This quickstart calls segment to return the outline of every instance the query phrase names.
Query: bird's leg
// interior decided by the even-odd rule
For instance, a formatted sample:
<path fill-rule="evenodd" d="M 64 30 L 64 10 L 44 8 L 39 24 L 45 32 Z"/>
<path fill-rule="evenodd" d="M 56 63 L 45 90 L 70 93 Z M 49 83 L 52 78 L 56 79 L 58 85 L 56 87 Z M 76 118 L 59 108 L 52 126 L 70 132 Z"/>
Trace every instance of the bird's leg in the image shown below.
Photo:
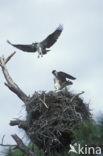
<path fill-rule="evenodd" d="M 38 58 L 40 58 L 41 54 L 39 48 L 38 51 Z"/>
<path fill-rule="evenodd" d="M 38 57 L 38 59 L 41 55 L 42 58 L 43 54 L 42 52 L 42 48 L 39 42 L 37 45 Z"/>
<path fill-rule="evenodd" d="M 43 57 L 43 54 L 41 48 L 39 48 L 38 51 L 38 58 L 40 58 L 40 56 Z"/>
<path fill-rule="evenodd" d="M 40 55 L 38 51 L 38 58 L 40 58 Z"/>
<path fill-rule="evenodd" d="M 38 51 L 40 56 L 43 57 L 42 48 L 40 47 L 39 46 Z"/>
<path fill-rule="evenodd" d="M 43 56 L 42 49 L 40 47 L 40 54 L 42 58 Z"/>
<path fill-rule="evenodd" d="M 43 53 L 41 48 L 41 57 L 43 57 Z"/>
<path fill-rule="evenodd" d="M 55 92 L 59 91 L 58 90 L 57 88 L 54 84 Z M 54 79 L 54 81 L 55 81 L 55 80 Z"/>

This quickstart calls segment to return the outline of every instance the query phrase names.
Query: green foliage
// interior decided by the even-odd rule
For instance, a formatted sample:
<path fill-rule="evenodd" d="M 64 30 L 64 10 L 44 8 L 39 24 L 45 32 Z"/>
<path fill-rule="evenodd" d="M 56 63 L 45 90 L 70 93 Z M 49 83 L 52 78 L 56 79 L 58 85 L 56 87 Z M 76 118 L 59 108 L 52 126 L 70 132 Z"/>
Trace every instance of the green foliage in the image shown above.
<path fill-rule="evenodd" d="M 18 149 L 13 150 L 10 148 L 5 152 L 5 156 L 28 156 L 22 152 Z M 45 156 L 44 152 L 42 150 L 38 150 L 40 149 L 35 145 L 32 145 L 32 143 L 29 143 L 28 147 L 30 148 L 34 151 L 36 151 L 34 152 L 38 155 L 36 156 Z"/>
<path fill-rule="evenodd" d="M 92 145 L 101 145 L 103 141 L 103 119 L 100 120 L 102 121 L 97 122 L 93 120 L 85 121 L 80 123 L 77 127 L 77 129 L 72 133 L 74 133 L 74 137 L 76 138 L 75 142 L 78 143 L 80 143 L 82 145 L 89 145 L 87 146 Z"/>
<path fill-rule="evenodd" d="M 28 146 L 30 148 L 34 151 L 36 151 L 34 152 L 38 155 L 36 156 L 45 156 L 44 152 L 42 151 L 44 150 L 40 150 L 36 145 L 34 145 L 30 142 Z"/>
<path fill-rule="evenodd" d="M 6 153 L 5 156 L 26 156 L 24 153 L 17 149 L 13 150 L 10 149 L 12 148 L 9 148 Z"/>
<path fill-rule="evenodd" d="M 12 151 L 10 147 L 6 152 L 5 156 L 12 156 Z"/>
<path fill-rule="evenodd" d="M 103 149 L 103 144 L 102 146 L 103 142 L 103 118 L 101 119 L 97 122 L 93 120 L 85 121 L 82 122 L 78 124 L 76 128 L 73 133 L 74 135 L 74 141 L 73 139 L 72 146 L 73 144 L 75 148 L 78 152 L 77 148 L 79 143 L 82 146 L 80 147 L 85 147 L 86 144 L 89 147 L 101 147 L 102 151 Z M 90 156 L 93 154 L 77 154 L 72 152 L 67 156 Z"/>

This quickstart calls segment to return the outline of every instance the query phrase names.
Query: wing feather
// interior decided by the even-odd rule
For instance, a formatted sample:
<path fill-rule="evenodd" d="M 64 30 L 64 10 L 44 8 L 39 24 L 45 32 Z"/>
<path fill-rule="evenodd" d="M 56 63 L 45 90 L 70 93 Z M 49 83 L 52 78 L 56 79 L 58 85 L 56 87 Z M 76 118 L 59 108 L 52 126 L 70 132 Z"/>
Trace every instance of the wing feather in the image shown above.
<path fill-rule="evenodd" d="M 76 78 L 72 76 L 71 75 L 64 72 L 60 72 L 62 71 L 58 72 L 59 73 L 59 77 L 60 76 L 63 78 L 67 78 L 73 80 L 77 79 Z"/>
<path fill-rule="evenodd" d="M 32 44 L 28 45 L 17 44 L 13 44 L 9 41 L 7 39 L 7 43 L 8 43 L 13 46 L 23 51 L 28 52 L 35 52 L 36 51 L 36 47 L 33 45 Z"/>
<path fill-rule="evenodd" d="M 55 43 L 62 32 L 63 30 L 63 26 L 61 25 L 59 25 L 56 30 L 45 39 L 41 42 L 41 45 L 42 43 L 45 48 L 49 48 Z"/>

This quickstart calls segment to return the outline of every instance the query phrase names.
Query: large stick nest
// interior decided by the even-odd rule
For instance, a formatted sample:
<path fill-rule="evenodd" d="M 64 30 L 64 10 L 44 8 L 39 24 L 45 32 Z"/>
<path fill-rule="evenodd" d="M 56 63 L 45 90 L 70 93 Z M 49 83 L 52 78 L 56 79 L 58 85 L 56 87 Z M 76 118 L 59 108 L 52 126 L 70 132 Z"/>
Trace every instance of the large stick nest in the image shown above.
<path fill-rule="evenodd" d="M 25 131 L 30 138 L 32 142 L 36 144 L 39 148 L 41 148 L 45 151 L 52 151 L 50 150 L 56 151 L 56 150 L 60 152 L 65 149 L 68 148 L 70 143 L 73 138 L 72 133 L 77 123 L 83 120 L 88 120 L 91 116 L 91 114 L 87 103 L 86 105 L 81 98 L 80 99 L 79 94 L 76 95 L 71 93 L 66 90 L 65 91 L 57 92 L 47 92 L 49 93 L 43 92 L 39 93 L 35 92 L 28 105 L 27 106 L 27 123 L 29 124 L 29 128 Z"/>

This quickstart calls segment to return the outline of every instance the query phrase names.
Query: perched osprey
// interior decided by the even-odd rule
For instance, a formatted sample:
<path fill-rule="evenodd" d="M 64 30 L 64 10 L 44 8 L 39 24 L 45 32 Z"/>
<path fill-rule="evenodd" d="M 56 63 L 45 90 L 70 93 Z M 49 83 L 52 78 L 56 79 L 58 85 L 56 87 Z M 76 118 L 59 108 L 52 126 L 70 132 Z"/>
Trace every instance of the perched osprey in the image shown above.
<path fill-rule="evenodd" d="M 76 78 L 66 73 L 59 71 L 61 72 L 57 72 L 56 70 L 53 70 L 52 73 L 53 74 L 55 78 L 54 79 L 54 85 L 57 90 L 60 90 L 69 85 L 70 85 L 74 84 L 69 80 L 66 79 L 68 79 L 75 80 Z"/>
<path fill-rule="evenodd" d="M 56 30 L 47 37 L 47 38 L 40 42 L 36 42 L 28 45 L 16 44 L 12 44 L 11 42 L 7 40 L 8 43 L 13 46 L 23 51 L 28 52 L 32 52 L 33 53 L 37 51 L 38 53 L 38 57 L 40 57 L 41 55 L 41 57 L 49 51 L 50 51 L 50 50 L 46 48 L 50 48 L 57 40 L 61 33 L 63 29 L 63 26 L 61 25 L 59 25 Z"/>

